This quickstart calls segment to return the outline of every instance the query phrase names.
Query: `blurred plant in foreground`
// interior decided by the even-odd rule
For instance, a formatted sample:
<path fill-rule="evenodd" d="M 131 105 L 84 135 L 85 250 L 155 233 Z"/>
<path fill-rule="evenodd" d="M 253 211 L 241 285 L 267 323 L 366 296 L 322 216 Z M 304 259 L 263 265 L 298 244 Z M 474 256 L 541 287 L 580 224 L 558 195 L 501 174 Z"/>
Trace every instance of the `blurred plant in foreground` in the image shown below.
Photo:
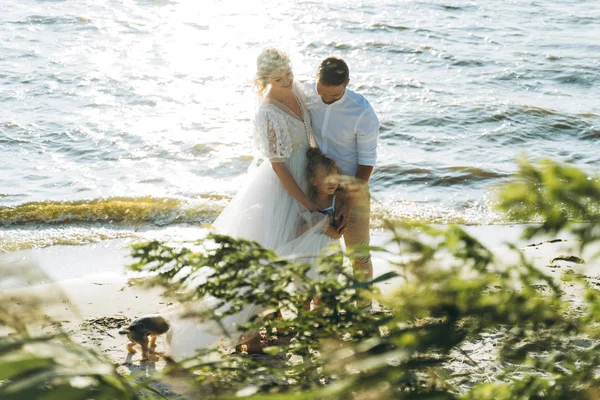
<path fill-rule="evenodd" d="M 187 383 L 187 393 L 191 398 L 314 399 L 320 398 L 343 399 L 599 399 L 600 352 L 597 344 L 600 334 L 600 294 L 578 273 L 565 274 L 561 279 L 577 286 L 581 296 L 574 305 L 566 297 L 560 282 L 538 269 L 513 245 L 517 262 L 502 261 L 459 226 L 435 227 L 414 223 L 387 224 L 390 241 L 382 248 L 372 248 L 390 264 L 390 271 L 368 283 L 356 281 L 343 263 L 343 254 L 331 248 L 321 255 L 319 279 L 307 277 L 309 258 L 284 259 L 254 243 L 214 234 L 188 247 L 174 247 L 156 241 L 135 246 L 133 256 L 138 260 L 130 268 L 143 273 L 144 284 L 164 286 L 166 294 L 184 303 L 199 304 L 209 296 L 215 301 L 193 316 L 200 321 L 211 320 L 222 327 L 222 335 L 237 341 L 239 332 L 256 333 L 256 343 L 265 351 L 262 356 L 220 347 L 201 349 L 196 356 L 170 365 L 155 379 Z M 598 179 L 585 176 L 581 171 L 544 160 L 539 167 L 522 160 L 518 174 L 500 193 L 502 208 L 521 221 L 543 220 L 526 228 L 525 236 L 552 235 L 567 229 L 579 243 L 580 251 L 598 245 L 600 194 Z M 125 379 L 103 370 L 108 378 L 81 390 L 95 389 L 94 399 L 122 387 L 119 398 L 134 398 Z M 239 329 L 232 329 L 223 321 L 252 304 L 263 311 Z M 27 382 L 29 374 L 6 374 L 15 368 L 0 368 L 5 383 L 0 384 L 0 391 Z M 483 349 L 492 363 L 471 357 L 468 348 L 479 343 L 488 343 L 491 336 L 493 344 Z M 354 304 L 365 297 L 375 299 L 380 306 L 375 313 L 357 309 Z M 302 305 L 316 297 L 320 305 L 309 312 Z M 377 289 L 392 279 L 393 289 L 382 293 Z M 10 357 L 21 357 L 25 352 L 18 346 Z M 48 370 L 48 379 L 59 376 L 56 370 Z M 297 315 L 289 319 L 279 318 L 280 313 Z M 46 362 L 57 363 L 55 352 Z M 587 258 L 588 266 L 596 260 Z"/>
<path fill-rule="evenodd" d="M 117 374 L 115 366 L 94 351 L 74 343 L 61 328 L 59 323 L 46 315 L 44 309 L 54 304 L 59 305 L 66 299 L 59 289 L 50 285 L 40 286 L 49 279 L 37 268 L 30 265 L 24 265 L 17 260 L 5 258 L 0 261 L 0 274 L 4 286 L 0 292 L 0 374 L 0 399 L 6 400 L 43 399 L 51 400 L 78 399 L 141 399 L 137 392 L 142 389 L 156 394 L 154 390 Z M 52 333 L 44 333 L 40 327 L 52 326 Z"/>
<path fill-rule="evenodd" d="M 398 276 L 403 282 L 391 293 L 382 296 L 374 287 L 375 281 L 367 284 L 355 281 L 343 266 L 340 253 L 327 253 L 320 261 L 322 275 L 320 279 L 310 279 L 304 274 L 310 266 L 289 262 L 253 243 L 214 235 L 196 244 L 197 250 L 171 248 L 155 242 L 137 247 L 133 255 L 141 261 L 132 268 L 153 272 L 152 282 L 162 284 L 183 301 L 197 302 L 209 295 L 219 298 L 215 313 L 204 314 L 203 318 L 221 319 L 225 314 L 234 314 L 249 304 L 257 304 L 268 310 L 240 331 L 263 331 L 269 357 L 251 357 L 232 354 L 209 362 L 201 357 L 183 365 L 197 381 L 196 394 L 215 396 L 250 395 L 254 398 L 280 397 L 284 392 L 289 398 L 406 398 L 433 397 L 440 398 L 595 398 L 598 394 L 597 374 L 600 361 L 596 345 L 586 348 L 577 345 L 577 339 L 596 339 L 600 317 L 598 294 L 583 278 L 575 274 L 564 278 L 581 285 L 585 307 L 578 313 L 565 299 L 559 283 L 536 268 L 522 256 L 515 265 L 507 265 L 457 225 L 439 229 L 424 224 L 387 225 L 392 238 L 385 248 L 373 249 L 386 254 L 393 271 L 376 279 L 378 283 Z M 553 234 L 569 228 L 584 248 L 597 240 L 597 211 L 600 207 L 600 188 L 598 183 L 575 169 L 544 161 L 539 169 L 522 160 L 518 176 L 501 193 L 503 208 L 524 220 L 542 216 L 544 223 L 526 228 L 527 238 L 537 234 Z M 495 348 L 489 350 L 500 368 L 488 372 L 462 350 L 489 332 L 500 332 Z M 281 310 L 292 305 L 299 306 L 314 296 L 322 300 L 319 307 L 292 320 L 272 318 Z M 382 306 L 382 312 L 370 313 L 354 308 L 355 301 L 364 296 L 376 299 Z M 467 374 L 456 373 L 450 367 L 461 353 L 470 370 Z M 201 285 L 188 285 L 199 277 L 206 280 Z M 292 293 L 287 286 L 295 280 L 300 281 Z M 540 283 L 549 289 L 549 293 L 539 293 Z M 289 362 L 294 355 L 302 357 L 300 363 Z M 581 219 L 586 224 L 572 225 L 574 219 Z M 399 254 L 387 249 L 400 248 Z M 216 351 L 204 349 L 202 355 Z"/>

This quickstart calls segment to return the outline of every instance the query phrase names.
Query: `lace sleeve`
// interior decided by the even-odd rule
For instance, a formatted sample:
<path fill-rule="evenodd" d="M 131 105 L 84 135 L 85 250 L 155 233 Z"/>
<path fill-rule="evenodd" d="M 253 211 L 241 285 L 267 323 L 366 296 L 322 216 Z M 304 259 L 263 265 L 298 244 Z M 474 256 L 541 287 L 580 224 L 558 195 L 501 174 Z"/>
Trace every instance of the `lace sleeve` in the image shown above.
<path fill-rule="evenodd" d="M 292 145 L 285 119 L 277 111 L 266 108 L 262 108 L 258 112 L 255 118 L 254 125 L 254 137 L 256 146 L 260 154 L 272 161 L 279 162 L 283 161 L 291 155 L 292 151 Z"/>

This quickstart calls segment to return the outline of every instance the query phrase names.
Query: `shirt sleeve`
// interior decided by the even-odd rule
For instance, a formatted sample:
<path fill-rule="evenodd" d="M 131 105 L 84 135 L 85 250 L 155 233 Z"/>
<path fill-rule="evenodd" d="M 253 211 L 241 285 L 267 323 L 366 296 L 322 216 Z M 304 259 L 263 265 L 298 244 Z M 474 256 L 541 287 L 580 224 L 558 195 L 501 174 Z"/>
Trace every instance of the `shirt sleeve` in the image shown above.
<path fill-rule="evenodd" d="M 255 144 L 260 154 L 266 158 L 273 162 L 282 162 L 292 154 L 292 145 L 286 121 L 278 112 L 266 108 L 262 108 L 256 113 L 254 124 L 254 134 Z"/>
<path fill-rule="evenodd" d="M 357 136 L 358 165 L 375 166 L 377 155 L 377 141 L 379 130 L 379 121 L 372 107 L 370 106 L 363 112 L 358 121 L 356 129 Z"/>

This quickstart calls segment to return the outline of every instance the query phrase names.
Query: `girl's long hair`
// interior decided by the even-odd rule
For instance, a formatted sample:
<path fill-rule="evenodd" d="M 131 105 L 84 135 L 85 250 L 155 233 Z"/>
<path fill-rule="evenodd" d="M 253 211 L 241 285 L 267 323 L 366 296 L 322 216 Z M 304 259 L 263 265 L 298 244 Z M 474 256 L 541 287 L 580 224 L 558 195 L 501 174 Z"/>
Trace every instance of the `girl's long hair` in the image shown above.
<path fill-rule="evenodd" d="M 316 175 L 317 168 L 321 165 L 326 168 L 325 169 L 327 175 L 333 167 L 337 168 L 335 161 L 323 154 L 319 148 L 313 147 L 307 150 L 306 154 L 308 161 L 306 169 L 306 177 L 309 182 L 310 186 L 308 196 L 311 199 L 315 199 L 317 195 L 317 188 L 313 185 L 311 181 Z"/>

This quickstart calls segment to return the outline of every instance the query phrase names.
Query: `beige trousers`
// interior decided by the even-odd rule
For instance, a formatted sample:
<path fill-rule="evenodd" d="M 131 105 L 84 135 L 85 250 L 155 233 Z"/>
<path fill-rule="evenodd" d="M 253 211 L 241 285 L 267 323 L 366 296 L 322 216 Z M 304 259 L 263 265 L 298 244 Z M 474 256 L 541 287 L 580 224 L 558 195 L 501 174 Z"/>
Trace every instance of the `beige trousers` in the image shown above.
<path fill-rule="evenodd" d="M 370 251 L 364 248 L 370 246 L 370 198 L 369 189 L 367 184 L 359 184 L 356 189 L 351 191 L 348 195 L 351 205 L 349 220 L 343 236 L 345 243 L 353 268 L 355 277 L 361 281 L 368 281 L 373 279 L 373 268 Z"/>

